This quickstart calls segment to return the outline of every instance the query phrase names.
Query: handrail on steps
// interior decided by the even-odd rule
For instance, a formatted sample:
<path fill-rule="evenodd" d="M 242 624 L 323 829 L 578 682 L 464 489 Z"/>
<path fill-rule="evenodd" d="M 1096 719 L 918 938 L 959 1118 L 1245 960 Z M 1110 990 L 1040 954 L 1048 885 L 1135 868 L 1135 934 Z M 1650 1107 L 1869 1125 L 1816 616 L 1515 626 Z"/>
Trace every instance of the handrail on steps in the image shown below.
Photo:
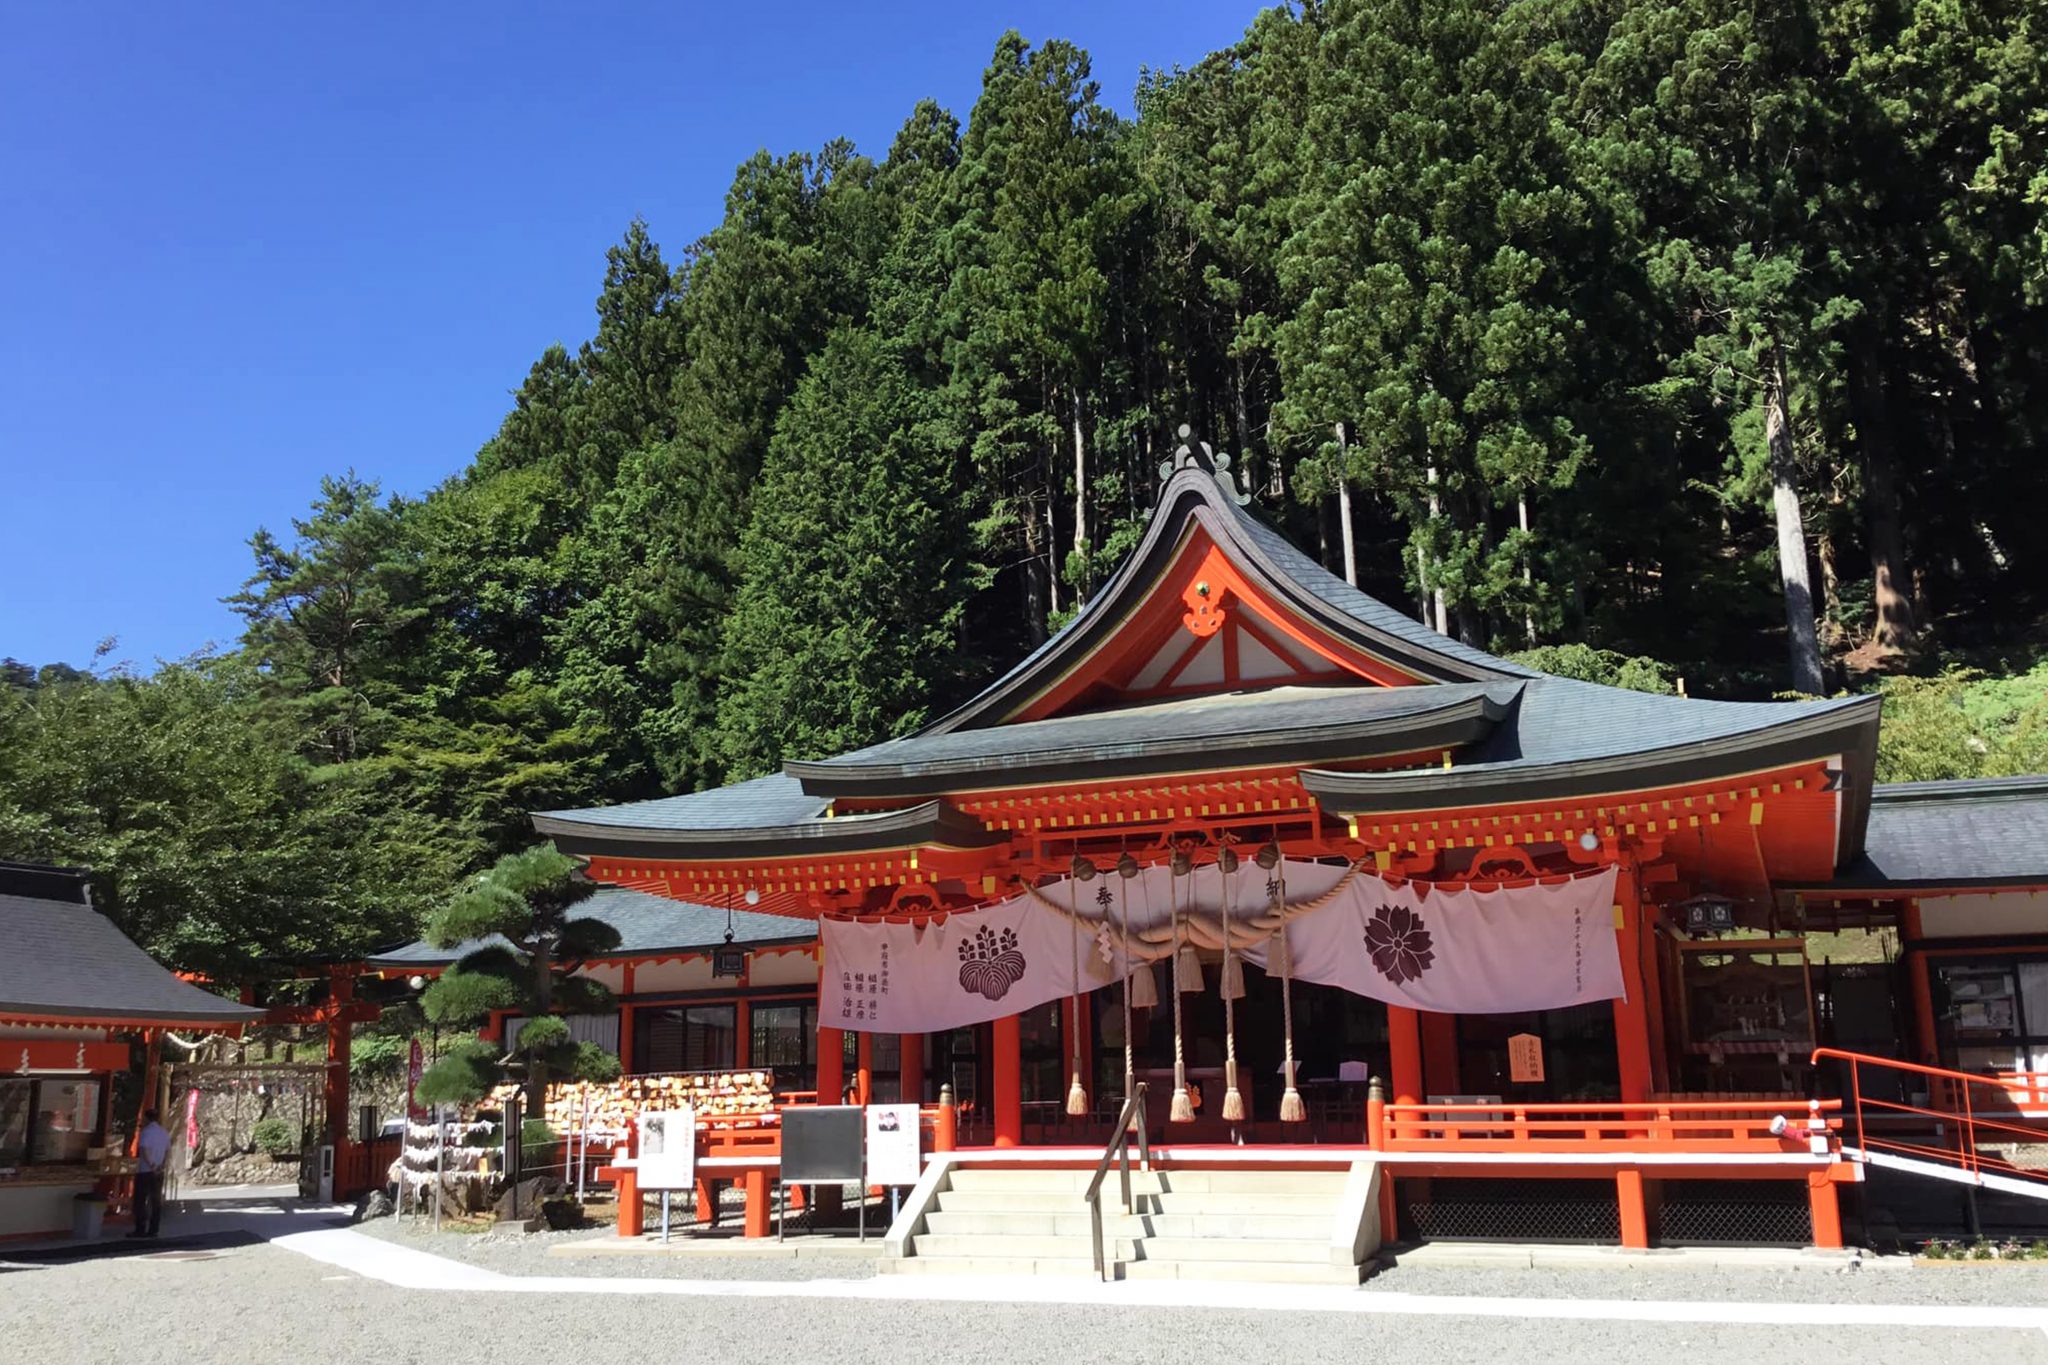
<path fill-rule="evenodd" d="M 1120 1112 L 1111 1135 L 1084 1195 L 1090 1209 L 1094 1267 L 1103 1281 L 1109 1279 L 1105 1251 L 1100 1192 L 1112 1164 L 1116 1164 L 1120 1171 L 1122 1201 L 1126 1214 L 1135 1212 L 1132 1196 L 1129 1152 L 1131 1133 L 1135 1129 L 1140 1152 L 1141 1170 L 1151 1170 L 1151 1155 L 1144 1114 L 1145 1082 L 1138 1081 Z"/>
<path fill-rule="evenodd" d="M 1980 1141 L 2039 1142 L 2043 1136 L 2038 1125 L 2011 1122 L 1995 1107 L 1987 1113 L 1973 1097 L 1972 1087 L 1986 1087 L 2010 1104 L 2016 1090 L 2026 1095 L 2048 1092 L 2048 1080 L 2030 1075 L 2015 1077 L 1981 1075 L 1824 1047 L 1814 1050 L 1811 1060 L 1816 1064 L 1825 1059 L 1847 1063 L 1857 1151 L 1881 1151 L 1950 1165 L 1979 1178 L 1988 1169 L 1996 1174 L 2038 1182 L 2044 1180 L 2044 1173 L 1980 1151 Z M 1953 1145 L 1941 1147 L 1868 1133 L 1865 1124 L 1866 1108 L 1914 1122 L 1953 1126 Z M 1930 1078 L 1926 1105 L 1890 1100 L 1865 1092 L 1862 1073 L 1865 1068 Z M 1943 1098 L 1934 1081 L 1948 1090 L 1947 1108 L 1939 1107 Z M 2016 1104 L 2017 1117 L 2032 1117 L 2031 1112 Z"/>

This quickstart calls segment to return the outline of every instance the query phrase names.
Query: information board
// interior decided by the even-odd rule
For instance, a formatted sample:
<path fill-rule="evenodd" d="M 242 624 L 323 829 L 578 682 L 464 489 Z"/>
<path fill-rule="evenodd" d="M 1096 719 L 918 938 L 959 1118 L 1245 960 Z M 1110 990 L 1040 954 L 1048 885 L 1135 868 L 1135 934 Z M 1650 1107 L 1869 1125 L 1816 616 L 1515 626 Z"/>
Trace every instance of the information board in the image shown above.
<path fill-rule="evenodd" d="M 696 1127 L 694 1110 L 686 1107 L 680 1109 L 643 1111 L 636 1116 L 637 1140 L 636 1169 L 639 1188 L 651 1191 L 687 1189 L 693 1187 Z"/>
<path fill-rule="evenodd" d="M 909 1185 L 917 1183 L 922 1173 L 919 1116 L 919 1107 L 914 1104 L 867 1105 L 866 1112 L 866 1180 L 871 1185 Z"/>
<path fill-rule="evenodd" d="M 800 1106 L 783 1109 L 781 1117 L 781 1154 L 780 1179 L 787 1184 L 863 1180 L 863 1112 L 860 1106 Z"/>

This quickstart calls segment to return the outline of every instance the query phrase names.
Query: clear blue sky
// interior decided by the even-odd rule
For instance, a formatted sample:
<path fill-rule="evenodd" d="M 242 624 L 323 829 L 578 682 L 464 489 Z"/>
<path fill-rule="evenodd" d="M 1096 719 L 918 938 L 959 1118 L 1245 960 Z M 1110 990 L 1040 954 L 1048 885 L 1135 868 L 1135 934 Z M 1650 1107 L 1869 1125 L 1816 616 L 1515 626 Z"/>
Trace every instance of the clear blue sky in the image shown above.
<path fill-rule="evenodd" d="M 999 32 L 1070 39 L 1089 49 L 1106 101 L 1126 114 L 1140 67 L 1191 63 L 1242 34 L 1259 3 L 893 3 L 868 6 L 800 1 L 778 4 L 381 5 L 74 3 L 8 6 L 0 78 L 0 656 L 83 665 L 105 635 L 139 668 L 235 638 L 237 621 L 218 601 L 248 576 L 247 536 L 261 524 L 284 532 L 324 474 L 352 467 L 395 491 L 420 492 L 457 470 L 492 432 L 528 366 L 547 344 L 587 338 L 606 247 L 640 214 L 671 257 L 717 221 L 733 166 L 756 149 L 812 149 L 838 135 L 879 156 L 917 98 L 935 96 L 964 120 Z"/>

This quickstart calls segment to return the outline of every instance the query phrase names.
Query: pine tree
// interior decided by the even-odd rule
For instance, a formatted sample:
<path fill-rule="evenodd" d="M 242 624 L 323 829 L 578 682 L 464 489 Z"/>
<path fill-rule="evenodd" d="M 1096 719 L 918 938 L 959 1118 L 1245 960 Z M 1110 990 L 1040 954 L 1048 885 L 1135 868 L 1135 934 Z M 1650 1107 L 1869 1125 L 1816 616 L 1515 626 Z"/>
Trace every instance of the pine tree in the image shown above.
<path fill-rule="evenodd" d="M 574 1041 L 560 1013 L 591 1013 L 611 1008 L 611 995 L 600 983 L 575 973 L 585 960 L 618 947 L 619 933 L 607 922 L 575 912 L 597 889 L 579 874 L 578 865 L 548 844 L 504 856 L 427 919 L 425 938 L 437 947 L 470 949 L 421 994 L 422 1008 L 435 1023 L 469 1025 L 489 1019 L 494 1011 L 513 1011 L 524 1017 L 514 1046 L 500 1057 L 498 1047 L 480 1039 L 459 1044 L 427 1070 L 417 1091 L 428 1102 L 474 1103 L 506 1078 L 522 1085 L 528 1114 L 542 1114 L 548 1085 L 555 1080 L 610 1080 L 619 1074 L 618 1058 L 593 1043 Z"/>

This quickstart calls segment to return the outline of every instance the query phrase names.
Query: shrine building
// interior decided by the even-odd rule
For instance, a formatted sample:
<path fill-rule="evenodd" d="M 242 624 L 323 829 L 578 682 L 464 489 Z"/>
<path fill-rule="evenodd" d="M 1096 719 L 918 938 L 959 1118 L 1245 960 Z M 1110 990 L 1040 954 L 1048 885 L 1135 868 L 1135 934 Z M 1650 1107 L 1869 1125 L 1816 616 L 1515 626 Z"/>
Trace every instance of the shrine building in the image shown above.
<path fill-rule="evenodd" d="M 620 994 L 620 1014 L 575 1025 L 619 1053 L 629 1073 L 772 1066 L 779 1087 L 825 1099 L 953 1101 L 962 1146 L 1098 1152 L 1134 1084 L 1145 1083 L 1151 1140 L 1181 1149 L 1367 1147 L 1389 1154 L 1387 1213 L 1418 1235 L 1456 1235 L 1456 1190 L 1523 1180 L 1599 1181 L 1629 1244 L 1653 1238 L 1659 1183 L 1671 1208 L 1710 1181 L 1786 1179 L 1803 1241 L 1839 1244 L 1833 1187 L 1863 1180 L 1843 1144 L 1883 1145 L 1854 1126 L 1872 1089 L 1939 1108 L 1941 1085 L 1879 1070 L 1887 1061 L 1981 1075 L 2006 1095 L 2017 1124 L 2048 1115 L 2035 1074 L 2048 1063 L 2048 779 L 1876 786 L 1877 697 L 1741 703 L 1634 692 L 1546 674 L 1448 638 L 1339 579 L 1259 519 L 1223 457 L 1196 443 L 1176 453 L 1139 546 L 1065 628 L 967 703 L 911 735 L 716 790 L 534 817 L 534 827 L 611 889 L 589 905 L 622 929 L 622 948 L 583 969 Z M 1896 960 L 1842 966 L 1808 960 L 1809 933 L 1890 927 Z M 460 954 L 416 946 L 372 963 L 386 974 L 441 967 Z M 1851 1094 L 1843 1065 L 1813 1055 L 1830 1044 L 1865 1056 Z"/>

